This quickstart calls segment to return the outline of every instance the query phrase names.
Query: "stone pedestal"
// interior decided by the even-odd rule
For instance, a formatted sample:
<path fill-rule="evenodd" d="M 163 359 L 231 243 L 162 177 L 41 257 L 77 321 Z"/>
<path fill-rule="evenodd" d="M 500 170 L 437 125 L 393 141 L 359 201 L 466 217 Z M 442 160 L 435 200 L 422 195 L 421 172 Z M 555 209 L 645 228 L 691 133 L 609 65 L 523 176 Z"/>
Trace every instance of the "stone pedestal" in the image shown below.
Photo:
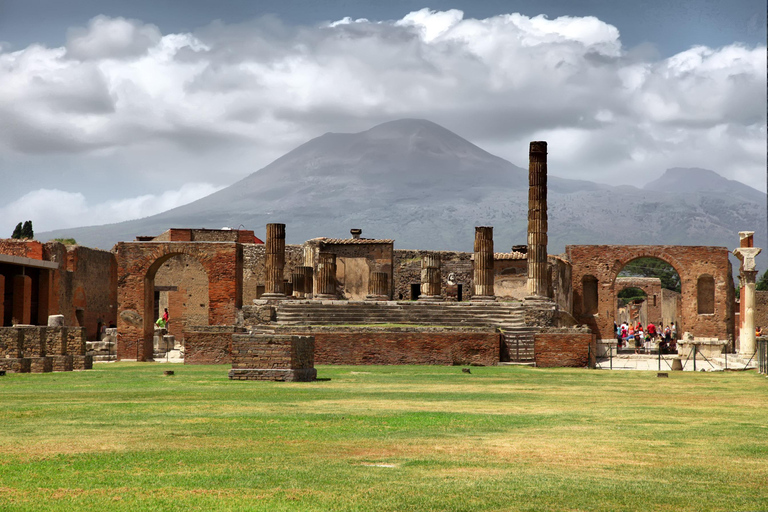
<path fill-rule="evenodd" d="M 310 336 L 233 334 L 232 339 L 232 367 L 228 375 L 230 380 L 310 381 L 315 380 L 317 372 L 314 368 L 314 337 Z"/>
<path fill-rule="evenodd" d="M 530 296 L 539 297 L 548 297 L 547 240 L 548 221 L 547 212 L 547 143 L 543 141 L 535 141 L 530 143 L 529 158 L 529 192 L 527 264 L 528 270 L 527 291 Z"/>
<path fill-rule="evenodd" d="M 474 256 L 474 270 L 473 274 L 474 286 L 474 294 L 472 298 L 473 301 L 482 300 L 490 301 L 495 300 L 494 289 L 494 259 L 493 236 L 493 227 L 485 226 L 475 227 Z"/>
<path fill-rule="evenodd" d="M 741 262 L 740 275 L 742 286 L 743 315 L 741 319 L 740 332 L 740 343 L 739 354 L 749 357 L 755 353 L 756 349 L 755 314 L 755 292 L 757 273 L 755 259 L 762 249 L 753 247 L 753 238 L 754 232 L 748 231 L 739 232 L 740 240 L 740 247 L 732 251 Z"/>
<path fill-rule="evenodd" d="M 302 271 L 298 271 L 291 274 L 293 297 L 299 299 L 303 299 L 305 296 L 305 285 L 304 281 L 305 277 L 305 273 Z"/>
<path fill-rule="evenodd" d="M 336 255 L 332 253 L 319 253 L 318 257 L 317 276 L 317 289 L 312 298 L 319 300 L 332 300 L 337 299 L 336 288 Z"/>
<path fill-rule="evenodd" d="M 64 325 L 64 315 L 58 314 L 56 315 L 50 315 L 48 316 L 47 325 L 49 327 L 63 327 Z"/>
<path fill-rule="evenodd" d="M 385 272 L 371 272 L 369 276 L 368 289 L 368 295 L 366 296 L 366 300 L 386 301 L 389 297 L 388 291 L 389 275 Z"/>
<path fill-rule="evenodd" d="M 441 287 L 442 283 L 440 267 L 441 265 L 441 259 L 439 254 L 426 254 L 422 256 L 421 273 L 421 288 L 418 301 L 438 301 L 442 300 L 441 293 Z"/>
<path fill-rule="evenodd" d="M 285 262 L 285 224 L 272 223 L 266 225 L 267 231 L 265 250 L 265 289 L 260 299 L 271 300 L 280 300 L 285 298 L 284 281 L 283 275 Z"/>

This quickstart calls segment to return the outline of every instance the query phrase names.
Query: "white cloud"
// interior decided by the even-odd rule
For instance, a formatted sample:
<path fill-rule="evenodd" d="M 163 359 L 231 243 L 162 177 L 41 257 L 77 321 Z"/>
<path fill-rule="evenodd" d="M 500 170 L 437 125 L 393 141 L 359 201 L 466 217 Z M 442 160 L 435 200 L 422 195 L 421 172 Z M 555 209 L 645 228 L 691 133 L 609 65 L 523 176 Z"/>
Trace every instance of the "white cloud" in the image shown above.
<path fill-rule="evenodd" d="M 14 227 L 19 221 L 32 220 L 34 228 L 37 232 L 63 228 L 112 223 L 149 216 L 186 204 L 213 193 L 223 188 L 206 183 L 187 183 L 177 190 L 166 190 L 156 194 L 148 194 L 137 197 L 99 202 L 90 205 L 83 194 L 78 192 L 70 192 L 54 189 L 39 189 L 28 193 L 0 209 L 0 238 L 9 237 Z"/>
<path fill-rule="evenodd" d="M 360 131 L 384 121 L 404 117 L 424 117 L 443 125 L 488 150 L 524 167 L 528 140 L 550 140 L 550 169 L 557 175 L 615 183 L 645 183 L 672 166 L 705 167 L 765 190 L 766 48 L 735 44 L 721 48 L 695 47 L 664 60 L 648 52 L 629 52 L 621 46 L 619 29 L 593 17 L 528 17 L 514 13 L 479 19 L 465 18 L 460 10 L 440 12 L 423 9 L 393 21 L 343 20 L 310 27 L 289 27 L 270 17 L 229 26 L 217 22 L 194 33 L 161 34 L 157 27 L 137 21 L 99 16 L 83 28 L 71 30 L 65 48 L 33 46 L 14 52 L 0 49 L 0 175 L 4 161 L 18 163 L 18 171 L 54 189 L 71 187 L 50 163 L 50 155 L 66 155 L 69 168 L 83 168 L 78 186 L 89 194 L 93 175 L 111 174 L 149 190 L 159 170 L 167 183 L 206 182 L 219 186 L 232 182 L 309 139 L 328 131 Z M 71 211 L 91 210 L 70 197 Z M 62 211 L 61 219 L 82 218 Z"/>

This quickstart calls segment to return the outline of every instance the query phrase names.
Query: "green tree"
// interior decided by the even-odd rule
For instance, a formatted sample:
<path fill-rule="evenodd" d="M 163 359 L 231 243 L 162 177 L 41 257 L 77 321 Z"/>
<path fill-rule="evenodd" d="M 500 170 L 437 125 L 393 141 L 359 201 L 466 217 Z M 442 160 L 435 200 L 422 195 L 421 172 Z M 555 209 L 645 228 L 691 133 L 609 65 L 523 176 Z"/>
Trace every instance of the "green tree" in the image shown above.
<path fill-rule="evenodd" d="M 14 239 L 20 239 L 22 236 L 22 222 L 19 222 L 16 226 L 12 234 L 11 238 Z"/>
<path fill-rule="evenodd" d="M 29 239 L 33 239 L 34 237 L 32 222 L 31 220 L 28 220 L 24 222 L 22 229 L 22 234 L 21 238 Z"/>
<path fill-rule="evenodd" d="M 768 270 L 766 270 L 758 280 L 756 284 L 756 290 L 763 291 L 768 291 Z"/>
<path fill-rule="evenodd" d="M 639 258 L 626 264 L 619 274 L 620 277 L 650 277 L 659 278 L 661 281 L 662 288 L 680 292 L 681 288 L 680 283 L 680 277 L 672 266 L 665 262 L 656 258 Z"/>
<path fill-rule="evenodd" d="M 617 294 L 619 300 L 620 306 L 625 306 L 626 304 L 640 300 L 644 300 L 647 298 L 647 294 L 641 289 L 634 287 L 630 287 L 622 290 Z"/>

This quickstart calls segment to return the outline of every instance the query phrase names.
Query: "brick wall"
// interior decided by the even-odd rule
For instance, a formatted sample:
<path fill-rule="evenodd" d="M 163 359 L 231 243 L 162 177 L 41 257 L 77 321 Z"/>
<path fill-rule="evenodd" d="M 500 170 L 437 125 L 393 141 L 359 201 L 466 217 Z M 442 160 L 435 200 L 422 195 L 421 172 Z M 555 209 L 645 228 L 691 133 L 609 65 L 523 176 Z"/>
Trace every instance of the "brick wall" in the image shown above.
<path fill-rule="evenodd" d="M 314 338 L 310 336 L 280 335 L 247 335 L 233 334 L 232 339 L 232 368 L 228 374 L 230 379 L 237 380 L 307 381 L 313 381 L 317 377 L 313 359 L 314 347 Z"/>
<path fill-rule="evenodd" d="M 184 332 L 185 364 L 228 364 L 232 362 L 231 353 L 232 333 L 245 333 L 245 329 L 232 326 L 195 326 Z"/>
<path fill-rule="evenodd" d="M 595 336 L 586 329 L 546 329 L 541 332 L 535 334 L 534 345 L 535 362 L 537 367 L 593 367 L 596 347 Z"/>
<path fill-rule="evenodd" d="M 499 362 L 500 338 L 499 333 L 481 330 L 435 329 L 425 332 L 407 328 L 349 328 L 341 330 L 328 327 L 304 331 L 295 330 L 295 334 L 315 336 L 315 364 L 384 365 L 414 364 L 423 365 L 494 365 Z"/>

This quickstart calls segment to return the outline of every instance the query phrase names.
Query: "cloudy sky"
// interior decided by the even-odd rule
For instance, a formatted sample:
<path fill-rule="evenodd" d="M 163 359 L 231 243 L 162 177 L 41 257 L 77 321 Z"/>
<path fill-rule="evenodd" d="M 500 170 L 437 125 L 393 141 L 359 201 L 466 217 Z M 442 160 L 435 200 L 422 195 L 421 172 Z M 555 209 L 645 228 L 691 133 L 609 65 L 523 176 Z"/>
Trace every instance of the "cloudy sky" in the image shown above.
<path fill-rule="evenodd" d="M 525 168 L 528 140 L 548 140 L 551 174 L 614 184 L 644 185 L 671 167 L 702 167 L 766 191 L 766 5 L 764 0 L 722 0 L 617 2 L 613 0 L 473 1 L 409 1 L 188 0 L 175 2 L 98 0 L 0 0 L 0 235 L 7 237 L 17 221 L 32 219 L 37 231 L 118 221 L 148 215 L 189 202 L 237 181 L 302 143 L 326 132 L 356 132 L 395 118 L 416 117 L 435 121 L 491 152 Z"/>

